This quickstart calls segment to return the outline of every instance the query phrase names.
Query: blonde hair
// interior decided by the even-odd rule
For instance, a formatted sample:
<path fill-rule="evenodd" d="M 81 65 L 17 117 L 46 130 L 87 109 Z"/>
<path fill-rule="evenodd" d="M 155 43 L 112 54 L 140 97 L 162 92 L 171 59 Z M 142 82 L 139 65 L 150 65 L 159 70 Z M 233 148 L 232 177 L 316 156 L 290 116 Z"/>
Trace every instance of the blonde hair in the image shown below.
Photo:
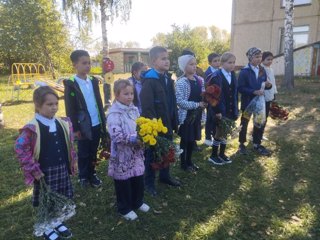
<path fill-rule="evenodd" d="M 59 100 L 59 96 L 58 95 L 51 87 L 47 86 L 42 86 L 38 88 L 33 92 L 33 100 L 35 107 L 35 112 L 38 112 L 37 107 L 41 107 L 44 103 L 46 100 L 46 96 L 50 94 L 54 95 L 57 99 L 58 100 Z"/>
<path fill-rule="evenodd" d="M 114 84 L 113 91 L 115 96 L 119 96 L 120 93 L 122 89 L 127 88 L 125 87 L 129 86 L 133 87 L 132 83 L 129 80 L 125 79 L 119 79 L 114 82 Z"/>
<path fill-rule="evenodd" d="M 220 59 L 220 62 L 223 63 L 227 62 L 230 58 L 236 58 L 234 54 L 230 52 L 227 52 L 223 53 Z"/>

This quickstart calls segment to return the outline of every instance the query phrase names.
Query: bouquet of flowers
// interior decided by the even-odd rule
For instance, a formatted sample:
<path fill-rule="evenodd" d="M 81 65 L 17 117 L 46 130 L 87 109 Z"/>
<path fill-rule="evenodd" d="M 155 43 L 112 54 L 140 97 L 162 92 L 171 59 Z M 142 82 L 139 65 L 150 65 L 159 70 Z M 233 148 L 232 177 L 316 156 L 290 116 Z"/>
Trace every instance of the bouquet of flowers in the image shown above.
<path fill-rule="evenodd" d="M 104 159 L 107 160 L 108 160 L 110 156 L 111 140 L 110 136 L 107 132 L 107 136 L 102 138 L 100 144 L 98 148 L 98 155 L 100 160 Z M 97 162 L 96 163 L 97 165 Z"/>
<path fill-rule="evenodd" d="M 265 124 L 266 120 L 265 101 L 265 99 L 263 95 L 261 96 L 255 96 L 249 104 L 243 113 L 243 117 L 247 118 L 249 120 L 251 116 L 252 114 L 253 116 L 253 121 L 255 126 L 259 128 L 260 128 Z"/>
<path fill-rule="evenodd" d="M 221 92 L 221 90 L 219 86 L 215 84 L 213 84 L 206 87 L 205 92 L 202 93 L 202 95 L 205 101 L 209 104 L 214 107 L 215 106 L 219 103 Z"/>
<path fill-rule="evenodd" d="M 227 140 L 228 138 L 232 139 L 240 132 L 241 128 L 241 126 L 237 127 L 236 124 L 236 122 L 226 117 L 222 117 L 224 118 L 218 120 L 217 123 L 216 132 L 214 137 L 218 139 L 222 139 Z"/>
<path fill-rule="evenodd" d="M 40 178 L 40 188 L 39 205 L 35 223 L 34 228 L 34 234 L 37 236 L 41 236 L 47 229 L 56 227 L 59 222 L 63 222 L 75 215 L 75 206 L 74 202 L 70 199 L 62 195 L 52 191 L 50 189 L 45 182 L 44 178 Z"/>
<path fill-rule="evenodd" d="M 154 155 L 155 153 L 154 161 L 151 165 L 153 169 L 158 170 L 167 167 L 177 159 L 181 153 L 181 150 L 171 141 L 166 138 L 159 136 L 159 134 L 166 134 L 168 130 L 163 124 L 161 119 L 151 119 L 140 117 L 136 120 L 137 126 L 137 131 L 140 138 L 143 143 L 148 147 L 154 148 Z"/>
<path fill-rule="evenodd" d="M 270 106 L 270 109 L 269 114 L 272 119 L 287 120 L 288 118 L 289 113 L 288 110 L 287 110 L 278 104 L 277 102 L 273 101 Z"/>

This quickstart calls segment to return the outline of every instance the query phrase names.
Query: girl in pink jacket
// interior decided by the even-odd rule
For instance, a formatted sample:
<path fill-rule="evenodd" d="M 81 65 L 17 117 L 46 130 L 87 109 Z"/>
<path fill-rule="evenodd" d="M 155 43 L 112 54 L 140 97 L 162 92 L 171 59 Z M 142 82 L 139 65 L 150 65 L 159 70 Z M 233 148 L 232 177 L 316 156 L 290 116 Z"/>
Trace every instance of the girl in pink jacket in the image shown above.
<path fill-rule="evenodd" d="M 111 139 L 111 154 L 108 169 L 108 175 L 112 177 L 114 180 L 118 211 L 126 220 L 134 220 L 138 217 L 134 210 L 138 209 L 143 212 L 146 212 L 151 208 L 143 202 L 144 192 L 144 181 L 143 176 L 145 168 L 144 163 L 144 150 L 142 144 L 138 138 L 136 128 L 136 120 L 139 116 L 139 110 L 133 105 L 134 93 L 133 86 L 129 80 L 117 80 L 114 84 L 114 91 L 115 99 L 107 114 L 107 123 L 108 129 Z"/>
<path fill-rule="evenodd" d="M 36 207 L 39 205 L 39 197 L 41 189 L 39 180 L 43 178 L 50 189 L 69 198 L 73 198 L 73 190 L 70 178 L 70 174 L 74 174 L 76 166 L 77 156 L 73 146 L 73 131 L 71 123 L 68 118 L 56 118 L 55 115 L 58 109 L 58 96 L 56 92 L 46 85 L 35 90 L 33 96 L 33 100 L 35 105 L 36 113 L 34 118 L 20 130 L 20 134 L 15 143 L 15 151 L 25 177 L 25 183 L 30 185 L 33 184 L 33 206 Z M 42 236 L 46 239 L 54 240 L 64 238 L 68 238 L 72 236 L 71 232 L 62 222 L 63 219 L 52 219 L 52 221 L 38 224 L 35 224 L 34 232 L 36 236 Z"/>

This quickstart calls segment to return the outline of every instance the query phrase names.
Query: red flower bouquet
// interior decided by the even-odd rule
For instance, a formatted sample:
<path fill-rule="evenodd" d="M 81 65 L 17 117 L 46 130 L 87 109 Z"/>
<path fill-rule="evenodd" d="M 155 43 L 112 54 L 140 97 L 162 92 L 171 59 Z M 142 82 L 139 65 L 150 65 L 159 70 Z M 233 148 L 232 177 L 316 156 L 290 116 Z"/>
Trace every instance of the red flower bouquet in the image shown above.
<path fill-rule="evenodd" d="M 270 109 L 269 114 L 272 119 L 287 120 L 288 118 L 289 113 L 288 110 L 287 110 L 281 106 L 276 102 L 272 102 L 270 106 Z"/>
<path fill-rule="evenodd" d="M 206 87 L 205 92 L 202 93 L 204 100 L 212 106 L 216 106 L 219 102 L 221 93 L 221 90 L 219 86 L 215 84 L 214 84 Z"/>

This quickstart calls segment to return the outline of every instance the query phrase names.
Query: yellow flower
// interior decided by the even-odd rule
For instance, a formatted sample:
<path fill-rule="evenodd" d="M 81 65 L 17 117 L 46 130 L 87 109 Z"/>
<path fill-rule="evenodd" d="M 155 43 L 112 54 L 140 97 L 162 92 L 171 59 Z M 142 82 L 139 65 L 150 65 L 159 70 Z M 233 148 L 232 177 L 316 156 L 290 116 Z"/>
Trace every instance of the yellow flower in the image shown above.
<path fill-rule="evenodd" d="M 146 131 L 144 129 L 140 129 L 139 134 L 141 136 L 142 136 L 146 135 Z"/>
<path fill-rule="evenodd" d="M 156 139 L 153 137 L 151 137 L 150 140 L 150 145 L 152 146 L 156 144 Z"/>
<path fill-rule="evenodd" d="M 148 143 L 150 139 L 150 135 L 147 135 L 142 138 L 142 139 L 144 143 Z"/>
<path fill-rule="evenodd" d="M 158 132 L 155 130 L 153 130 L 153 136 L 156 137 L 158 136 Z"/>
<path fill-rule="evenodd" d="M 162 127 L 162 131 L 163 133 L 167 133 L 168 131 L 169 130 L 165 127 Z"/>

